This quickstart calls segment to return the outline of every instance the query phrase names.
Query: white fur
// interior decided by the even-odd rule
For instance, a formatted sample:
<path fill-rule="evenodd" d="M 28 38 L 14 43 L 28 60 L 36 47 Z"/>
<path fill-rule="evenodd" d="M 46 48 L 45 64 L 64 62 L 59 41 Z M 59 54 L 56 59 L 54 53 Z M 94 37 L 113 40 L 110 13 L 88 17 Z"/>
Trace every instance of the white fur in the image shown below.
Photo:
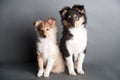
<path fill-rule="evenodd" d="M 44 40 L 44 38 L 40 40 L 41 41 L 37 43 L 37 47 L 38 45 L 37 50 L 39 50 L 42 54 L 45 62 L 45 64 L 47 60 L 52 57 L 56 56 L 57 50 L 56 51 L 56 46 L 49 38 L 45 38 Z"/>
<path fill-rule="evenodd" d="M 87 45 L 87 31 L 85 27 L 84 26 L 83 24 L 82 26 L 78 27 L 74 27 L 69 29 L 71 33 L 73 36 L 74 37 L 66 42 L 66 46 L 69 52 L 70 56 L 66 58 L 68 68 L 70 76 L 71 75 L 76 75 L 74 68 L 74 65 L 76 65 L 74 62 L 73 64 L 73 55 L 74 57 L 74 61 L 77 62 L 77 69 L 76 67 L 76 69 L 79 74 L 84 74 L 84 72 L 82 68 L 82 66 L 85 56 L 84 51 Z"/>
<path fill-rule="evenodd" d="M 55 38 L 56 40 L 55 36 L 57 35 L 53 34 L 52 35 L 48 35 L 50 36 L 46 38 L 40 38 L 42 37 L 37 38 L 41 41 L 37 43 L 37 50 L 41 52 L 37 54 L 40 55 L 42 55 L 44 60 L 43 59 L 44 63 L 45 65 L 46 63 L 46 69 L 44 70 L 39 70 L 38 75 L 39 77 L 43 75 L 44 72 L 44 77 L 49 77 L 49 75 L 52 69 L 55 62 L 56 58 L 58 54 L 56 54 L 60 52 L 58 52 L 58 48 L 56 44 L 56 41 Z"/>

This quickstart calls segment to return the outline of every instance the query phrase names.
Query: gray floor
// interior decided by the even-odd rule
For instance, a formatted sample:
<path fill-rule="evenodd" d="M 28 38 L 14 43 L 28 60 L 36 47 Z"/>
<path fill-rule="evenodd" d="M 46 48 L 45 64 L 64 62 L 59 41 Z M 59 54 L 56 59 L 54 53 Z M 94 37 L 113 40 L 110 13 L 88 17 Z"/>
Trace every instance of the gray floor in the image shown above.
<path fill-rule="evenodd" d="M 0 80 L 120 80 L 120 0 L 0 0 Z M 72 7 L 75 4 L 82 4 L 85 6 L 88 23 L 87 22 L 88 38 L 88 44 L 86 57 L 84 65 L 84 69 L 86 73 L 84 76 L 77 75 L 76 77 L 72 77 L 70 76 L 65 72 L 66 73 L 56 74 L 51 74 L 49 78 L 42 78 L 44 77 L 38 78 L 36 77 L 37 71 L 37 65 L 35 65 L 36 61 L 36 57 L 35 53 L 36 51 L 35 46 L 36 38 L 34 30 L 34 26 L 31 24 L 36 20 L 40 19 L 44 20 L 48 18 L 49 17 L 53 17 L 56 19 L 58 28 L 58 43 L 61 37 L 62 27 L 60 19 L 59 10 L 61 10 L 63 7 L 68 6 Z M 33 64 L 31 63 L 34 62 Z"/>
<path fill-rule="evenodd" d="M 19 65 L 21 64 L 17 65 L 5 65 L 0 67 L 0 78 L 1 78 L 0 80 L 119 80 L 120 78 L 120 66 L 117 68 L 108 66 L 104 66 L 103 64 L 103 66 L 94 64 L 89 64 L 85 63 L 84 65 L 85 75 L 78 75 L 74 77 L 69 76 L 67 73 L 67 71 L 63 73 L 57 74 L 55 74 L 51 73 L 49 78 L 39 77 L 41 78 L 36 77 L 37 69 L 37 65 L 33 64 L 25 64 Z"/>

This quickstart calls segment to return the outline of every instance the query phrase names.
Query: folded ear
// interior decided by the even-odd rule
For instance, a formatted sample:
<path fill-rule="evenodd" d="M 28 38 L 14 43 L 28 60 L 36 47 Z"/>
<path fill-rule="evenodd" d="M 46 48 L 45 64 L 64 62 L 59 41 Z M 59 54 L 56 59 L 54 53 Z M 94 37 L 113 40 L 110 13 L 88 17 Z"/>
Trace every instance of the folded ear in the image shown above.
<path fill-rule="evenodd" d="M 38 20 L 34 22 L 33 21 L 33 25 L 36 27 L 40 25 L 43 21 L 42 20 Z"/>
<path fill-rule="evenodd" d="M 81 13 L 85 13 L 85 10 L 84 5 L 75 5 L 71 8 L 74 9 Z"/>
<path fill-rule="evenodd" d="M 47 21 L 48 23 L 49 24 L 55 26 L 56 24 L 56 20 L 54 18 L 50 17 L 50 19 L 49 17 Z"/>
<path fill-rule="evenodd" d="M 65 15 L 68 11 L 68 10 L 72 9 L 69 7 L 64 7 L 63 9 L 58 12 L 60 13 L 61 17 L 64 17 Z"/>

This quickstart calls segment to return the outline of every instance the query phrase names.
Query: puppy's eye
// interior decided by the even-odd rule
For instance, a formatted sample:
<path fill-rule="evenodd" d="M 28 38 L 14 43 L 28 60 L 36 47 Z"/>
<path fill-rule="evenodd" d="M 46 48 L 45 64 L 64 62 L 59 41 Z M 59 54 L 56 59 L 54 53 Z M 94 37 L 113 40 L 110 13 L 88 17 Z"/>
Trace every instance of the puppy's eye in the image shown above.
<path fill-rule="evenodd" d="M 76 15 L 75 18 L 78 18 Z"/>
<path fill-rule="evenodd" d="M 68 17 L 69 18 L 71 18 L 70 14 Z"/>
<path fill-rule="evenodd" d="M 75 20 L 79 20 L 78 16 L 74 16 Z"/>
<path fill-rule="evenodd" d="M 48 28 L 47 31 L 49 30 Z"/>
<path fill-rule="evenodd" d="M 43 32 L 43 30 L 39 30 L 42 32 Z"/>

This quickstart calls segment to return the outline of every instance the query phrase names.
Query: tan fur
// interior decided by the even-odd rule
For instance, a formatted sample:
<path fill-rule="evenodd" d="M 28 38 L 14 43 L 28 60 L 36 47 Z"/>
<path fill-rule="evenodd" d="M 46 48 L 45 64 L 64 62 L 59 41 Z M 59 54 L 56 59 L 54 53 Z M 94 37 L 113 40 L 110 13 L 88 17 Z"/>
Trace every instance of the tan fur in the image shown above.
<path fill-rule="evenodd" d="M 61 54 L 60 52 L 59 55 L 58 54 L 57 59 L 54 66 L 52 70 L 53 73 L 59 73 L 64 72 L 65 68 L 65 63 Z"/>
<path fill-rule="evenodd" d="M 63 24 L 67 27 L 70 28 L 72 25 L 65 20 L 63 20 Z"/>
<path fill-rule="evenodd" d="M 49 19 L 45 21 L 39 20 L 35 21 L 35 25 L 34 23 L 35 27 L 35 29 L 37 36 L 44 35 L 46 35 L 48 37 L 50 33 L 48 33 L 50 32 L 46 30 L 48 29 L 52 29 L 50 28 L 54 29 L 55 32 L 57 32 L 57 28 L 55 19 L 53 18 L 47 18 Z M 43 29 L 43 33 L 41 33 L 41 29 L 42 31 Z M 40 30 L 40 31 L 38 31 L 38 27 Z M 56 39 L 56 38 L 55 37 L 55 39 Z"/>
<path fill-rule="evenodd" d="M 63 10 L 62 16 L 64 16 L 67 12 L 67 10 Z"/>
<path fill-rule="evenodd" d="M 79 20 L 75 21 L 75 26 L 77 26 L 77 27 L 81 26 L 84 21 L 84 17 L 81 17 Z M 73 26 L 65 20 L 63 20 L 63 24 L 67 27 L 69 28 Z M 74 16 L 76 16 L 75 14 Z M 69 17 L 71 17 L 70 15 Z"/>
<path fill-rule="evenodd" d="M 84 21 L 84 17 L 82 17 L 77 21 L 75 21 L 75 26 L 79 27 L 80 26 L 81 26 Z"/>
<path fill-rule="evenodd" d="M 75 9 L 79 12 L 81 13 L 85 13 L 85 9 L 80 10 L 79 8 L 73 8 Z"/>
<path fill-rule="evenodd" d="M 65 63 L 61 54 L 62 53 L 59 53 L 56 59 L 56 61 L 53 67 L 52 72 L 55 73 L 59 73 L 64 72 L 65 68 Z M 39 55 L 37 55 L 38 65 L 39 69 L 44 69 L 44 66 L 46 66 L 46 63 L 44 63 L 44 59 L 43 59 L 42 55 L 37 54 Z M 38 53 L 40 53 L 39 50 Z"/>
<path fill-rule="evenodd" d="M 46 29 L 53 29 L 55 31 L 55 35 L 57 33 L 57 29 L 56 22 L 54 18 L 48 18 L 48 20 L 44 21 L 40 20 L 36 21 L 34 25 L 35 25 L 35 30 L 37 34 L 38 37 L 42 35 L 46 35 L 47 38 L 51 33 L 50 34 L 49 30 Z M 55 37 L 54 36 L 52 40 L 54 41 L 54 42 L 57 48 L 57 53 L 55 54 L 59 54 L 55 57 L 57 57 L 53 67 L 52 70 L 53 73 L 59 73 L 64 72 L 65 68 L 65 64 L 62 56 L 59 49 L 57 43 L 56 38 L 57 34 Z M 38 53 L 38 58 L 37 56 L 39 69 L 43 69 L 44 68 L 44 64 L 45 66 L 46 64 L 43 57 L 42 58 L 42 53 L 41 55 L 40 51 L 36 52 Z M 40 31 L 37 29 L 40 28 Z M 42 29 L 42 33 L 41 31 Z"/>
<path fill-rule="evenodd" d="M 52 69 L 52 72 L 55 73 L 60 73 L 65 71 L 65 63 L 62 57 L 61 53 L 58 54 L 60 55 L 58 55 L 55 63 Z M 39 70 L 40 69 L 44 69 L 44 64 L 46 67 L 46 63 L 44 63 L 44 59 L 43 59 L 42 55 L 38 55 L 37 57 Z"/>
<path fill-rule="evenodd" d="M 44 67 L 44 63 L 42 55 L 37 55 L 38 65 L 39 69 L 42 69 L 43 71 Z M 38 53 L 39 53 L 39 52 L 38 51 Z"/>

